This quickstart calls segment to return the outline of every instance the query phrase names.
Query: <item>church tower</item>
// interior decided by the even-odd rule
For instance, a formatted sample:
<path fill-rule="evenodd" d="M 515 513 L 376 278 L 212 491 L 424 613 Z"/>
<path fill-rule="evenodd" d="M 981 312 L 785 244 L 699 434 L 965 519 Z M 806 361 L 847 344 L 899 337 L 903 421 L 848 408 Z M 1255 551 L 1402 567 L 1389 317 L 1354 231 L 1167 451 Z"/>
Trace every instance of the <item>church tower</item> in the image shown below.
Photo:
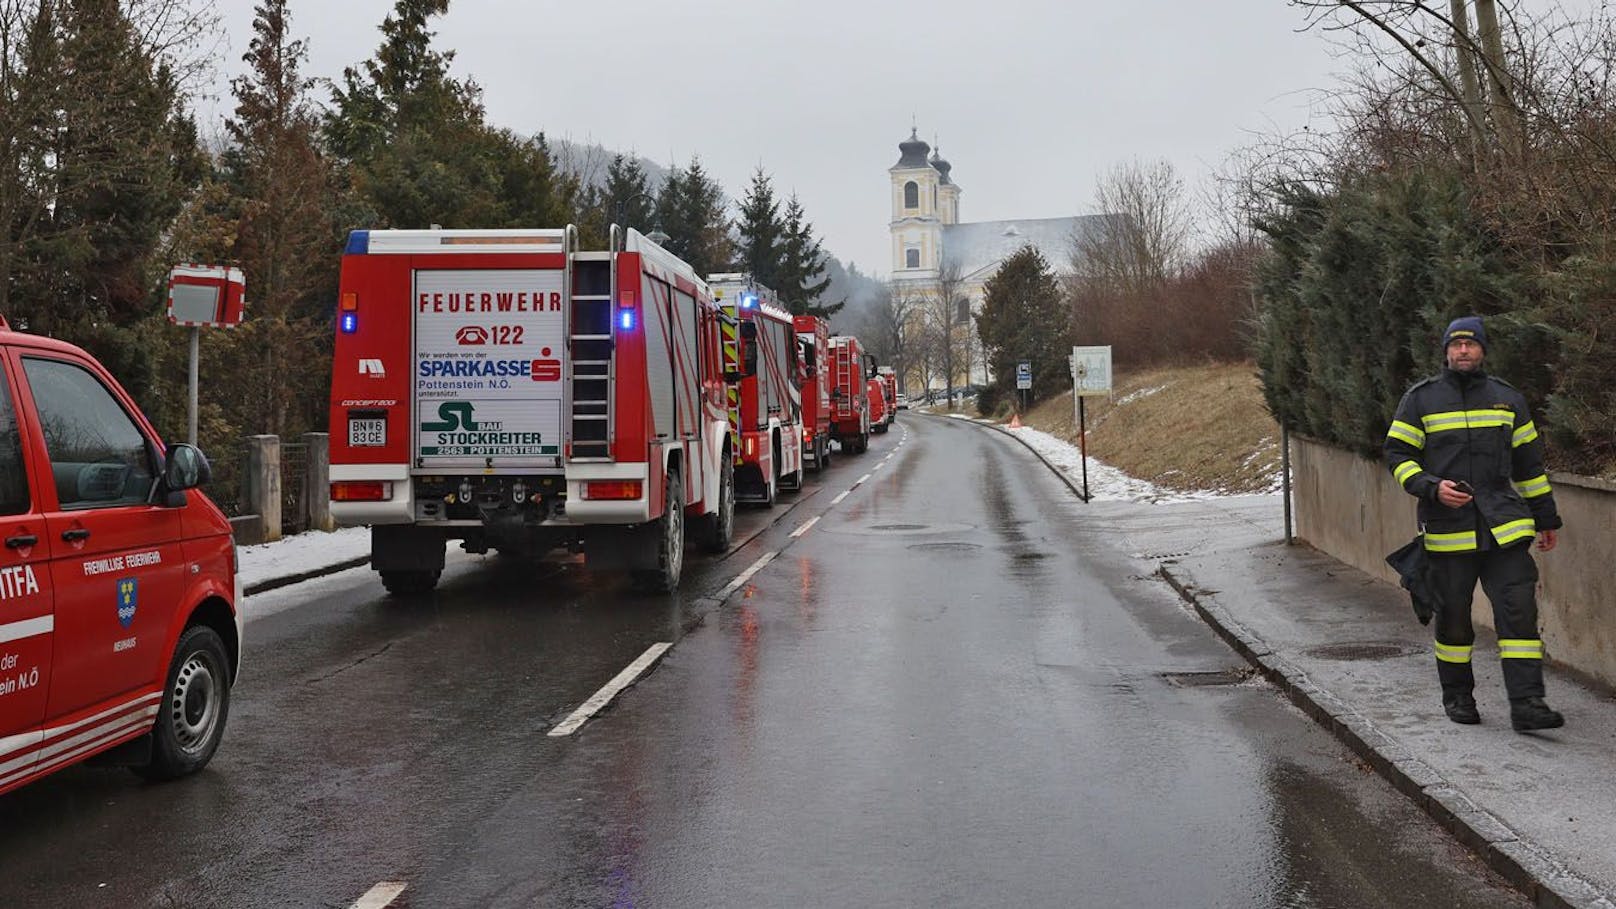
<path fill-rule="evenodd" d="M 945 177 L 929 160 L 930 146 L 919 138 L 915 129 L 909 139 L 899 144 L 901 158 L 889 171 L 891 178 L 891 220 L 892 276 L 898 280 L 936 280 L 941 256 L 942 207 L 946 197 L 939 191 Z M 954 206 L 957 211 L 957 188 L 954 188 Z"/>
<path fill-rule="evenodd" d="M 931 153 L 930 164 L 939 174 L 939 201 L 938 206 L 940 222 L 944 225 L 957 225 L 959 221 L 959 207 L 960 187 L 952 181 L 950 176 L 951 166 L 947 160 L 941 157 L 940 145 Z"/>

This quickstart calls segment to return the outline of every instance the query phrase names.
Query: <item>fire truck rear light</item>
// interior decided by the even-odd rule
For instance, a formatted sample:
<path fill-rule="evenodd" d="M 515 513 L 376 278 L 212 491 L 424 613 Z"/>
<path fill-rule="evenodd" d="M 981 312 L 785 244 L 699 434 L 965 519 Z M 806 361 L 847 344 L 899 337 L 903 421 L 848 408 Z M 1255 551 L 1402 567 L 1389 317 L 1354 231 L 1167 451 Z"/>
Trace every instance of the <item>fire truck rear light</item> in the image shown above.
<path fill-rule="evenodd" d="M 631 500 L 640 498 L 642 494 L 643 482 L 637 481 L 602 481 L 588 482 L 583 485 L 583 499 L 593 501 L 620 500 Z"/>
<path fill-rule="evenodd" d="M 357 331 L 358 321 L 357 313 L 353 312 L 346 312 L 342 314 L 340 321 L 340 329 L 342 333 L 353 333 Z"/>
<path fill-rule="evenodd" d="M 338 481 L 332 483 L 330 488 L 331 500 L 343 502 L 376 501 L 388 501 L 392 499 L 393 483 L 389 481 Z"/>
<path fill-rule="evenodd" d="M 634 310 L 629 308 L 624 308 L 619 311 L 619 327 L 624 331 L 632 331 L 635 324 L 635 317 Z"/>
<path fill-rule="evenodd" d="M 357 293 L 351 292 L 343 292 L 340 298 L 340 310 L 344 312 L 352 312 L 357 311 L 358 305 Z"/>

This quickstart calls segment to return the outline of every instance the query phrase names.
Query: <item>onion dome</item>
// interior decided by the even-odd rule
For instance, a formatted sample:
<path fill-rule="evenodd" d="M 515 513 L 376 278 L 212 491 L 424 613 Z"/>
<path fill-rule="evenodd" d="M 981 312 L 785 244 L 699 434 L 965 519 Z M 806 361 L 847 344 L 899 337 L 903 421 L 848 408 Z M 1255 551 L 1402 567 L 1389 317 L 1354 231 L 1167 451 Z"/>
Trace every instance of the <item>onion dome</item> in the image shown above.
<path fill-rule="evenodd" d="M 951 185 L 952 182 L 950 178 L 951 164 L 940 155 L 940 145 L 932 154 L 929 163 L 941 174 L 940 183 L 943 185 Z"/>
<path fill-rule="evenodd" d="M 929 166 L 928 157 L 930 146 L 923 140 L 919 138 L 917 130 L 912 130 L 910 138 L 898 145 L 902 156 L 895 167 L 902 168 L 923 168 Z"/>

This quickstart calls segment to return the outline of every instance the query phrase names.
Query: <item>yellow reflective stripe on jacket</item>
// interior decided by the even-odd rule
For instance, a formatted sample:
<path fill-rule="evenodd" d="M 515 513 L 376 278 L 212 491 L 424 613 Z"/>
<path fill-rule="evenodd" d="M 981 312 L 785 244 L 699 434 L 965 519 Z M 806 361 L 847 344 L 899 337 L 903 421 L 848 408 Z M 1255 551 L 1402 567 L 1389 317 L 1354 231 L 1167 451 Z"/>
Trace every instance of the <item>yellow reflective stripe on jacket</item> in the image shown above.
<path fill-rule="evenodd" d="M 1541 640 L 1529 639 L 1499 639 L 1500 656 L 1504 659 L 1534 659 L 1541 660 L 1543 656 L 1543 644 Z"/>
<path fill-rule="evenodd" d="M 1426 532 L 1423 536 L 1425 550 L 1433 552 L 1456 552 L 1475 551 L 1477 547 L 1477 539 L 1474 530 L 1455 533 L 1434 533 Z"/>
<path fill-rule="evenodd" d="M 1393 470 L 1394 477 L 1400 485 L 1406 486 L 1408 480 L 1422 472 L 1421 466 L 1415 461 L 1404 461 Z"/>
<path fill-rule="evenodd" d="M 1393 420 L 1387 434 L 1388 438 L 1400 440 L 1416 448 L 1423 449 L 1425 440 L 1425 432 L 1417 427 L 1401 421 Z"/>
<path fill-rule="evenodd" d="M 1439 413 L 1423 416 L 1422 421 L 1426 433 L 1431 433 L 1448 430 L 1505 427 L 1513 427 L 1515 418 L 1514 412 L 1509 410 L 1486 409 L 1478 410 Z"/>
<path fill-rule="evenodd" d="M 1527 518 L 1513 521 L 1491 528 L 1492 535 L 1500 546 L 1505 546 L 1523 539 L 1528 539 L 1535 535 L 1535 523 L 1533 519 Z"/>
<path fill-rule="evenodd" d="M 1549 494 L 1552 490 L 1548 478 L 1544 474 L 1531 479 L 1512 483 L 1515 489 L 1523 498 L 1533 498 Z"/>
<path fill-rule="evenodd" d="M 1529 443 L 1539 438 L 1539 434 L 1533 421 L 1529 421 L 1516 429 L 1513 435 L 1512 447 L 1519 447 Z"/>
<path fill-rule="evenodd" d="M 1435 654 L 1438 660 L 1450 663 L 1470 663 L 1472 659 L 1473 646 L 1467 645 L 1451 645 L 1435 642 Z"/>

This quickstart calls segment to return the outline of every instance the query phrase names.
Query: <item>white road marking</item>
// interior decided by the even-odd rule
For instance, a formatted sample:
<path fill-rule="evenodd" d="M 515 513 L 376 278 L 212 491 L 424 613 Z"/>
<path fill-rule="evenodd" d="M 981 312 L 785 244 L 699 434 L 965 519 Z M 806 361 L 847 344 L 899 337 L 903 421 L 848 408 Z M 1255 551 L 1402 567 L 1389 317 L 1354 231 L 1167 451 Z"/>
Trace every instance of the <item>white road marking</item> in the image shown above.
<path fill-rule="evenodd" d="M 768 553 L 761 557 L 716 594 L 716 598 L 722 601 L 739 589 L 745 584 L 760 570 L 777 556 L 778 551 Z"/>
<path fill-rule="evenodd" d="M 800 526 L 789 535 L 793 538 L 800 538 L 805 534 L 819 521 L 821 516 L 815 516 Z"/>
<path fill-rule="evenodd" d="M 872 474 L 866 474 L 859 479 L 859 480 L 855 482 L 854 487 L 856 487 L 865 483 L 871 478 Z"/>
<path fill-rule="evenodd" d="M 876 467 L 872 469 L 877 471 L 881 469 L 886 465 L 884 461 L 876 465 Z"/>
<path fill-rule="evenodd" d="M 631 684 L 673 645 L 667 642 L 652 644 L 644 653 L 580 706 L 565 720 L 547 733 L 551 737 L 560 737 L 572 734 L 597 712 L 611 702 L 617 695 Z"/>
<path fill-rule="evenodd" d="M 849 496 L 852 490 L 847 490 L 835 497 L 830 504 L 834 506 L 839 504 Z"/>
<path fill-rule="evenodd" d="M 402 882 L 381 882 L 374 886 L 349 908 L 352 909 L 383 909 L 388 906 L 402 894 L 408 885 Z"/>

